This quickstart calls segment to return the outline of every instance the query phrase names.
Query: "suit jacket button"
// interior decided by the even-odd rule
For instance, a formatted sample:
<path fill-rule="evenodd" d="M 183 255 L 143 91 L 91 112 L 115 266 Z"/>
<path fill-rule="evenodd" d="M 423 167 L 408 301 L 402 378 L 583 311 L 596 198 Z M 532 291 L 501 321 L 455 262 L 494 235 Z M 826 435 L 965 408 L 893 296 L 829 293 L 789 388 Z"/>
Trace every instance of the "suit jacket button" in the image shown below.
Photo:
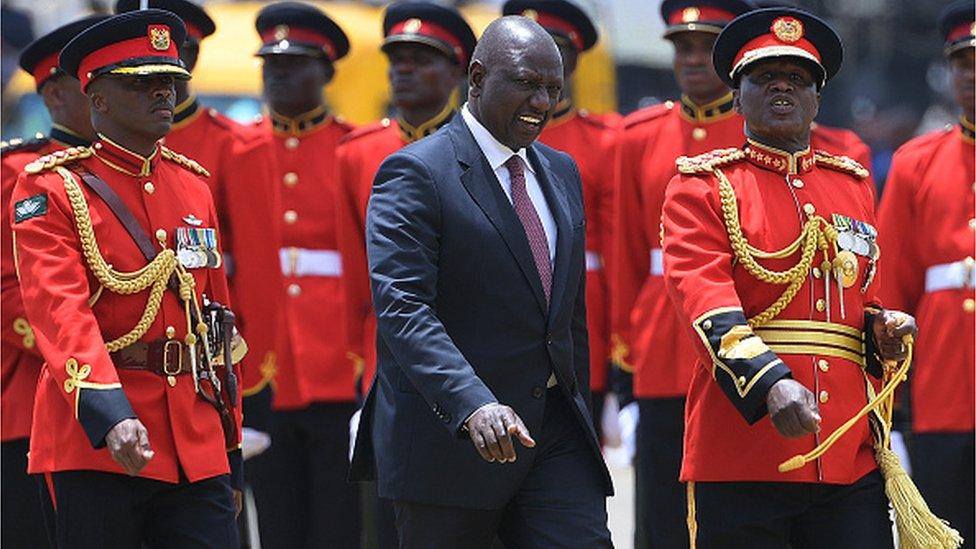
<path fill-rule="evenodd" d="M 537 386 L 532 389 L 532 396 L 537 399 L 542 397 L 544 393 L 544 391 L 542 387 Z"/>

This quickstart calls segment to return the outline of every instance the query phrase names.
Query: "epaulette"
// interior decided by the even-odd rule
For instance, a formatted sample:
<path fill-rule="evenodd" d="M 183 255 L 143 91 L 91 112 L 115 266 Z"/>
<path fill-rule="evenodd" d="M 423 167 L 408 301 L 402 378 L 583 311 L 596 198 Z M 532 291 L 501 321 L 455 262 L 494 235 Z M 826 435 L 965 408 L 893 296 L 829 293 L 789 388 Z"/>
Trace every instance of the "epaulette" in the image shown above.
<path fill-rule="evenodd" d="M 70 148 L 59 150 L 40 157 L 31 162 L 24 167 L 24 171 L 29 174 L 37 174 L 43 171 L 50 170 L 63 165 L 92 156 L 92 151 L 91 147 L 70 147 Z"/>
<path fill-rule="evenodd" d="M 378 121 L 355 129 L 340 138 L 340 145 L 380 131 L 390 127 L 392 121 L 388 118 L 384 118 Z"/>
<path fill-rule="evenodd" d="M 609 129 L 612 127 L 607 122 L 597 117 L 592 115 L 585 109 L 578 109 L 577 114 L 578 118 L 583 122 L 601 129 Z"/>
<path fill-rule="evenodd" d="M 41 134 L 37 134 L 35 138 L 26 140 L 19 138 L 15 138 L 8 141 L 0 141 L 0 155 L 4 155 L 16 152 L 27 152 L 36 151 L 44 147 L 50 142 L 50 138 Z"/>
<path fill-rule="evenodd" d="M 672 110 L 676 104 L 672 101 L 668 100 L 662 103 L 646 108 L 637 111 L 626 116 L 623 121 L 623 127 L 628 128 L 652 120 L 659 118 Z"/>
<path fill-rule="evenodd" d="M 724 148 L 715 150 L 692 157 L 682 156 L 677 158 L 675 162 L 679 172 L 683 174 L 697 174 L 710 173 L 714 170 L 734 163 L 742 160 L 746 158 L 746 154 L 742 149 L 736 148 Z"/>
<path fill-rule="evenodd" d="M 354 130 L 355 126 L 349 123 L 340 115 L 334 115 L 333 118 L 333 122 L 338 125 L 342 127 L 347 131 L 350 132 Z"/>
<path fill-rule="evenodd" d="M 846 156 L 838 155 L 834 155 L 818 149 L 815 153 L 815 160 L 818 166 L 820 166 L 847 173 L 859 179 L 866 179 L 869 175 L 869 171 L 856 161 Z"/>
<path fill-rule="evenodd" d="M 215 123 L 222 128 L 229 130 L 234 130 L 234 122 L 228 117 L 219 112 L 217 109 L 209 108 L 206 111 L 207 116 Z"/>
<path fill-rule="evenodd" d="M 197 174 L 206 177 L 211 176 L 205 168 L 195 161 L 166 147 L 162 146 L 161 145 L 160 150 L 162 158 L 172 161 Z"/>

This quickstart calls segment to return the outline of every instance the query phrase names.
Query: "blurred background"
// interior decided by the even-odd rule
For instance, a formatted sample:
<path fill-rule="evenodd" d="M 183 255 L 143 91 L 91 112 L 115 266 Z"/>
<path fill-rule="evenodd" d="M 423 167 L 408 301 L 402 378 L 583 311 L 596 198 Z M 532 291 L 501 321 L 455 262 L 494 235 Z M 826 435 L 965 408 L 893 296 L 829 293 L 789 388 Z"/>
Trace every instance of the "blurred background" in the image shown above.
<path fill-rule="evenodd" d="M 852 128 L 873 148 L 875 177 L 882 186 L 893 150 L 914 135 L 955 121 L 936 22 L 937 15 L 949 0 L 796 0 L 789 2 L 829 19 L 839 31 L 845 43 L 845 59 L 842 71 L 826 90 L 819 120 L 826 124 Z M 671 44 L 660 38 L 664 26 L 659 15 L 660 0 L 578 0 L 598 20 L 602 33 L 600 45 L 583 56 L 574 87 L 577 104 L 594 112 L 616 110 L 624 114 L 678 95 L 671 73 Z M 202 1 L 217 24 L 217 33 L 203 42 L 193 87 L 205 105 L 214 107 L 240 121 L 248 121 L 261 112 L 259 97 L 259 64 L 253 54 L 259 43 L 253 27 L 254 16 L 265 2 L 250 1 L 206 0 Z M 49 121 L 40 99 L 33 93 L 32 81 L 16 67 L 19 50 L 34 37 L 88 13 L 110 11 L 113 0 L 2 0 L 2 103 L 0 131 L 2 138 L 27 137 L 48 129 Z M 334 110 L 354 123 L 365 123 L 383 116 L 389 108 L 385 58 L 380 52 L 382 10 L 386 0 L 314 2 L 343 26 L 352 41 L 352 54 L 338 63 L 336 81 L 327 89 L 328 100 Z M 478 32 L 499 13 L 501 0 L 444 0 L 461 8 Z"/>

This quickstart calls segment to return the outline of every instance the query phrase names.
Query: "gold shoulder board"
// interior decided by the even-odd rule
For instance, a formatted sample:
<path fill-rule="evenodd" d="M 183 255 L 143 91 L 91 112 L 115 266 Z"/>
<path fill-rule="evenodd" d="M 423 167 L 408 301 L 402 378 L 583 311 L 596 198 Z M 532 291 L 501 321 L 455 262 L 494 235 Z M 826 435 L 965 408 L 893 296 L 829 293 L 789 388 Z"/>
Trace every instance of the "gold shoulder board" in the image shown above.
<path fill-rule="evenodd" d="M 838 171 L 847 173 L 859 179 L 863 179 L 869 177 L 869 171 L 856 161 L 846 156 L 840 155 L 833 155 L 824 151 L 818 150 L 814 152 L 817 165 Z"/>
<path fill-rule="evenodd" d="M 679 173 L 686 174 L 698 174 L 709 173 L 716 169 L 732 164 L 745 158 L 745 154 L 741 149 L 735 148 L 727 148 L 723 149 L 718 149 L 692 157 L 682 156 L 676 159 L 676 163 Z"/>
<path fill-rule="evenodd" d="M 209 177 L 210 173 L 202 166 L 197 162 L 183 155 L 165 147 L 161 147 L 161 154 L 163 158 L 178 164 L 195 173 L 204 177 Z"/>
<path fill-rule="evenodd" d="M 24 171 L 29 174 L 37 174 L 43 171 L 50 170 L 68 163 L 78 160 L 90 157 L 93 150 L 89 147 L 71 147 L 66 149 L 60 150 L 40 157 L 25 166 Z"/>

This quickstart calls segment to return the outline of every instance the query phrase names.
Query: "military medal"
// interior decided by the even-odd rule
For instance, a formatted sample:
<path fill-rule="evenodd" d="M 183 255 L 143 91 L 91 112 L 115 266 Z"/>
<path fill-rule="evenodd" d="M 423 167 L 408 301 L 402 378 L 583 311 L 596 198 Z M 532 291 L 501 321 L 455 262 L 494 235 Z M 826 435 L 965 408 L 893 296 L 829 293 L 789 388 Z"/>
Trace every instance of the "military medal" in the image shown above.
<path fill-rule="evenodd" d="M 837 253 L 832 263 L 833 271 L 835 277 L 841 284 L 843 288 L 851 288 L 856 282 L 859 270 L 857 258 L 854 253 L 848 250 L 843 250 Z"/>
<path fill-rule="evenodd" d="M 207 268 L 217 268 L 222 264 L 221 257 L 217 251 L 218 247 L 216 230 L 212 228 L 178 227 L 176 230 L 177 258 L 182 266 L 188 269 Z"/>

